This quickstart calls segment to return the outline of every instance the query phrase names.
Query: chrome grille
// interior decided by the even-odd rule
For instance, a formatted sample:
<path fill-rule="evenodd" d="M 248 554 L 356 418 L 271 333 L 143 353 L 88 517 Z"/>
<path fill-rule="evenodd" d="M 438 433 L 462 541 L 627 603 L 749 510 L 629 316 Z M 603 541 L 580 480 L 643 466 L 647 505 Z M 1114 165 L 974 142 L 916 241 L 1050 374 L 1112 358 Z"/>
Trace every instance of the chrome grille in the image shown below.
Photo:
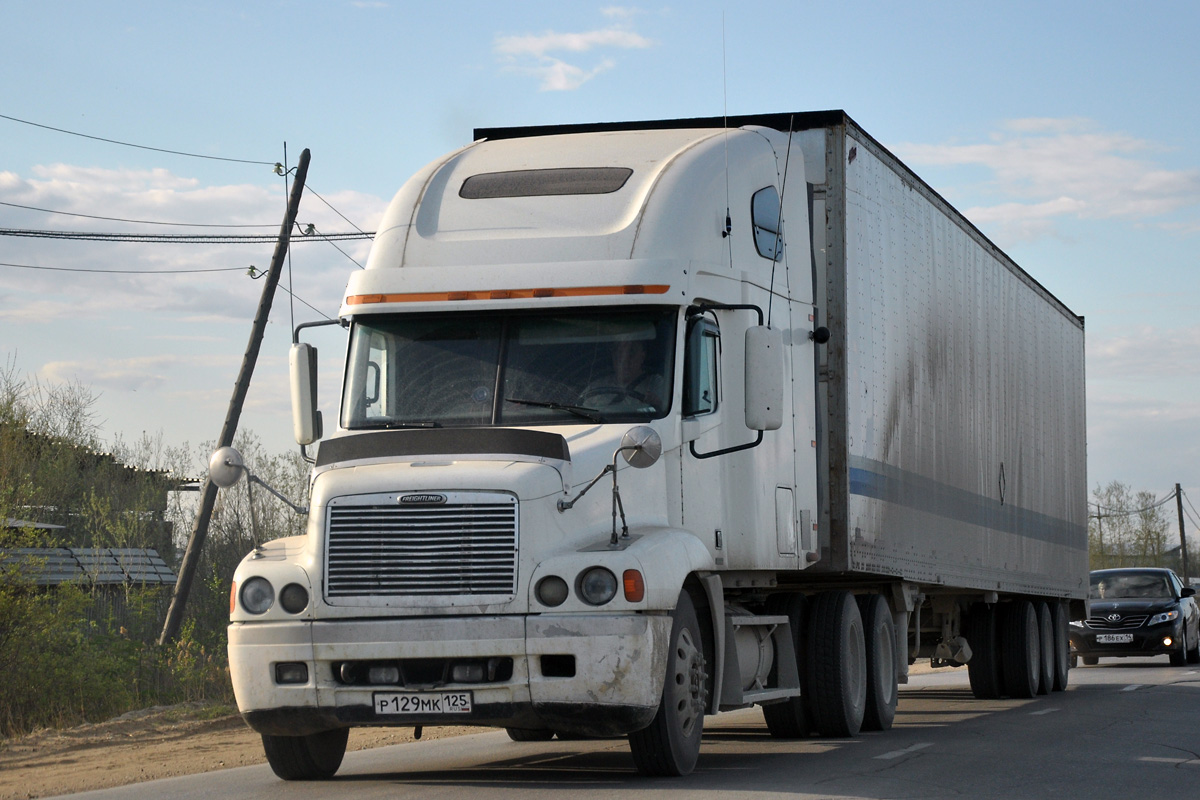
<path fill-rule="evenodd" d="M 1149 617 L 1144 614 L 1123 616 L 1115 620 L 1108 620 L 1106 615 L 1091 616 L 1084 622 L 1089 629 L 1110 631 L 1113 630 L 1127 630 L 1140 627 L 1145 624 Z"/>
<path fill-rule="evenodd" d="M 444 504 L 407 506 L 399 504 L 395 495 L 369 498 L 380 502 L 356 505 L 349 501 L 333 501 L 328 512 L 326 574 L 326 593 L 329 598 L 358 596 L 387 597 L 442 595 L 513 595 L 516 583 L 518 532 L 516 499 L 499 493 L 451 493 Z"/>

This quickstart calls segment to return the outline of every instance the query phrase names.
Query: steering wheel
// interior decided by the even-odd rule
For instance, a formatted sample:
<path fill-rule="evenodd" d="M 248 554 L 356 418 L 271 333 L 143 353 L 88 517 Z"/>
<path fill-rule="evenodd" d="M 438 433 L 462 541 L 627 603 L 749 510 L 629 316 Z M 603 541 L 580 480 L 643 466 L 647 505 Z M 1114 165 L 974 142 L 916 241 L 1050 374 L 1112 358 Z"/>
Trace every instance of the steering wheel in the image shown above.
<path fill-rule="evenodd" d="M 607 401 L 601 405 L 613 405 L 629 398 L 643 402 L 647 402 L 645 397 L 641 394 L 628 388 L 617 385 L 597 385 L 585 389 L 580 397 L 580 405 L 589 406 L 592 399 L 603 399 Z"/>

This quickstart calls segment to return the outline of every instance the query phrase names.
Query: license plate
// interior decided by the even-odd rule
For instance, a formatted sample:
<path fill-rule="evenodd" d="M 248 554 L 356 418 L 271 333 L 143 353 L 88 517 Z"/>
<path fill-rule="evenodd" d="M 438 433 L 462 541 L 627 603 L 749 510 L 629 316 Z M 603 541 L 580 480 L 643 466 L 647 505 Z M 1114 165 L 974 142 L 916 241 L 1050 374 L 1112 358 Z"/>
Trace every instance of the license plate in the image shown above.
<path fill-rule="evenodd" d="M 1100 634 L 1096 636 L 1096 642 L 1100 644 L 1120 644 L 1131 643 L 1133 640 L 1133 634 Z"/>
<path fill-rule="evenodd" d="M 375 713 L 381 715 L 450 714 L 469 714 L 472 710 L 473 695 L 471 691 L 446 692 L 375 693 L 373 697 Z"/>

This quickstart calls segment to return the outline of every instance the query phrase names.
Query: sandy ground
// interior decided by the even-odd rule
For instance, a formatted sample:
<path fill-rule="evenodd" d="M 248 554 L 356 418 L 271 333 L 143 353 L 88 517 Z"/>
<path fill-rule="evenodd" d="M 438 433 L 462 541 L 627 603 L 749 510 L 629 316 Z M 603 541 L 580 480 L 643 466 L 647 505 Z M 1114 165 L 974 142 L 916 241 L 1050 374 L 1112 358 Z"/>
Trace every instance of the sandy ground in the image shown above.
<path fill-rule="evenodd" d="M 236 713 L 199 706 L 185 705 L 135 711 L 110 721 L 63 730 L 42 730 L 21 738 L 0 741 L 0 800 L 35 798 L 112 787 L 156 779 L 248 765 L 265 763 L 260 736 L 249 729 Z M 413 730 L 406 728 L 359 728 L 351 731 L 348 750 L 358 750 L 413 741 Z M 430 727 L 423 730 L 423 740 L 482 731 L 478 728 Z"/>

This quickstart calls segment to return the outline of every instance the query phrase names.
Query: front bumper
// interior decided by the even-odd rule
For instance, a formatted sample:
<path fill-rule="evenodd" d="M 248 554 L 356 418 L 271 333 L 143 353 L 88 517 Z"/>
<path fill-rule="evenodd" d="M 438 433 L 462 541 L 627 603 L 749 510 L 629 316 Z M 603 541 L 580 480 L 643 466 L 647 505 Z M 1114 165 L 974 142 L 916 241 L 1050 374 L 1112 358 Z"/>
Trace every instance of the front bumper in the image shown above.
<path fill-rule="evenodd" d="M 567 614 L 307 622 L 236 623 L 229 626 L 229 663 L 238 708 L 252 728 L 264 734 L 298 735 L 351 726 L 469 725 L 552 729 L 592 735 L 619 735 L 646 727 L 656 713 L 661 694 L 671 623 L 670 615 L 632 614 Z M 341 664 L 394 663 L 449 665 L 486 661 L 505 663 L 498 676 L 471 682 L 423 679 L 419 685 L 346 683 L 341 674 Z M 376 714 L 373 699 L 377 692 L 469 690 L 474 698 L 471 713 Z M 306 664 L 307 683 L 283 685 L 277 681 L 276 664 Z"/>
<path fill-rule="evenodd" d="M 1182 639 L 1182 619 L 1158 625 L 1130 630 L 1113 631 L 1109 630 L 1095 630 L 1084 627 L 1071 626 L 1069 635 L 1071 655 L 1085 657 L 1118 657 L 1162 655 L 1179 652 Z M 1097 636 L 1111 636 L 1123 634 L 1130 636 L 1131 640 L 1127 642 L 1097 642 Z M 1170 637 L 1171 645 L 1163 644 L 1164 637 Z"/>

